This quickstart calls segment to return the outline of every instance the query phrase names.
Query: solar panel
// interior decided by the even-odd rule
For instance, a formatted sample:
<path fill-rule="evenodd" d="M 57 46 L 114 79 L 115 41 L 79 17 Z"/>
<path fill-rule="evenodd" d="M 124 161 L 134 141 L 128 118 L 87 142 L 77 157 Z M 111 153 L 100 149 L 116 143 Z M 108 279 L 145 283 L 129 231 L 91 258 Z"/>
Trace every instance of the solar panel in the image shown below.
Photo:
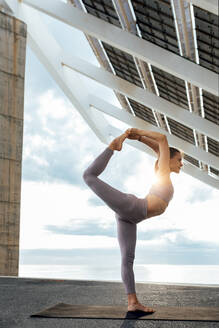
<path fill-rule="evenodd" d="M 103 42 L 103 45 L 109 59 L 117 75 L 122 78 L 140 87 L 142 87 L 142 83 L 132 56 L 122 51 Z"/>
<path fill-rule="evenodd" d="M 179 52 L 176 34 L 174 23 L 174 19 L 172 13 L 170 1 L 157 1 L 143 0 L 141 1 L 133 0 L 132 5 L 134 9 L 136 17 L 136 22 L 140 29 L 142 38 L 170 51 L 179 54 Z"/>
<path fill-rule="evenodd" d="M 153 125 L 157 126 L 156 121 L 154 117 L 153 112 L 147 107 L 129 98 L 128 97 L 129 102 L 131 105 L 133 109 L 136 116 L 140 118 Z"/>
<path fill-rule="evenodd" d="M 214 174 L 215 176 L 219 177 L 219 171 L 216 169 L 212 167 L 210 167 L 210 172 Z"/>
<path fill-rule="evenodd" d="M 203 98 L 205 114 L 205 119 L 206 119 L 218 125 L 219 125 L 219 97 L 216 96 L 211 94 L 204 90 L 203 91 Z"/>
<path fill-rule="evenodd" d="M 88 13 L 93 15 L 103 20 L 116 26 L 121 27 L 118 16 L 117 15 L 113 5 L 111 1 L 103 0 L 84 0 L 83 3 L 85 6 Z"/>
<path fill-rule="evenodd" d="M 195 6 L 194 7 L 195 23 L 196 27 L 197 41 L 200 64 L 202 66 L 219 74 L 219 20 L 218 16 L 204 10 Z"/>
<path fill-rule="evenodd" d="M 209 137 L 207 137 L 208 143 L 208 149 L 209 153 L 211 153 L 217 156 L 218 156 L 219 152 L 219 142 L 218 142 L 213 139 Z"/>
<path fill-rule="evenodd" d="M 168 120 L 171 130 L 172 134 L 173 134 L 190 143 L 194 145 L 195 145 L 194 135 L 193 133 L 193 129 L 190 128 L 170 118 L 168 118 Z"/>
<path fill-rule="evenodd" d="M 183 80 L 164 71 L 152 65 L 152 69 L 155 79 L 159 92 L 160 97 L 161 97 L 178 105 L 186 109 L 188 109 L 188 101 L 187 97 L 185 84 L 184 80 Z"/>
<path fill-rule="evenodd" d="M 185 153 L 184 158 L 185 160 L 191 163 L 191 164 L 196 166 L 199 167 L 199 161 L 191 156 L 190 156 L 186 154 Z"/>

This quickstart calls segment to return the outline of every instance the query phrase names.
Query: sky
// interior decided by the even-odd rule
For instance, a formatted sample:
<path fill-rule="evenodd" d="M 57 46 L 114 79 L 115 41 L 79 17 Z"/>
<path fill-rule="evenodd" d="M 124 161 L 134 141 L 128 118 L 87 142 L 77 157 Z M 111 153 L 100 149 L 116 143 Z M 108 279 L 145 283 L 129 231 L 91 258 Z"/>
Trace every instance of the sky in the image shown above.
<path fill-rule="evenodd" d="M 89 189 L 82 177 L 84 171 L 90 164 L 107 146 L 101 142 L 86 122 L 60 89 L 29 47 L 27 47 L 24 104 L 24 121 L 20 233 L 20 264 L 84 264 L 105 263 L 115 265 L 120 263 L 120 252 L 116 234 L 116 220 L 113 211 Z M 218 190 L 182 172 L 180 174 L 170 173 L 174 188 L 174 196 L 167 209 L 162 215 L 145 220 L 137 225 L 136 264 L 219 264 L 218 215 Z M 122 152 L 115 151 L 107 167 L 99 178 L 122 192 L 132 193 L 141 198 L 146 196 L 155 178 L 154 173 L 155 158 L 125 143 Z M 99 65 L 83 33 L 51 18 L 42 15 L 44 21 L 63 49 L 96 65 Z M 84 87 L 81 92 L 90 92 L 114 104 L 120 106 L 113 92 L 88 78 L 82 77 Z M 123 130 L 131 127 L 104 114 L 109 123 Z"/>

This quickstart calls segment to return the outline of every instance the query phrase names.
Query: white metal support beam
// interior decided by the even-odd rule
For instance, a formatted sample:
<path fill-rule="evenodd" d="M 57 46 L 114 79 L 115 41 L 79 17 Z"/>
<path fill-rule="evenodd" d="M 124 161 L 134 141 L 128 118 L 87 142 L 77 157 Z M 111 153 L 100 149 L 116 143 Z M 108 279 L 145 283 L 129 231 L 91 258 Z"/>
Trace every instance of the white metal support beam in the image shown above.
<path fill-rule="evenodd" d="M 172 134 L 169 134 L 165 131 L 147 122 L 140 118 L 136 117 L 121 109 L 107 102 L 100 98 L 93 95 L 89 95 L 89 104 L 98 110 L 113 117 L 122 121 L 127 124 L 134 127 L 138 127 L 141 129 L 148 129 L 156 132 L 160 132 L 166 135 L 170 144 L 171 145 L 180 149 L 189 155 L 197 159 L 197 160 L 201 160 L 206 163 L 219 170 L 219 158 L 212 154 L 205 151 L 204 150 L 193 145 Z"/>
<path fill-rule="evenodd" d="M 219 141 L 218 126 L 203 118 L 194 113 L 192 113 L 152 93 L 129 82 L 102 69 L 79 58 L 74 57 L 65 55 L 63 58 L 63 64 L 76 71 L 104 85 L 113 89 L 150 108 L 162 113 L 175 120 L 193 129 L 194 128 L 199 131 L 205 134 L 218 141 Z"/>
<path fill-rule="evenodd" d="M 159 68 L 184 80 L 188 81 L 197 86 L 202 88 L 215 95 L 219 95 L 218 87 L 219 83 L 217 74 L 205 68 L 182 57 L 138 37 L 113 25 L 93 16 L 93 15 L 85 13 L 68 3 L 67 4 L 59 0 L 23 0 L 24 3 L 46 14 L 80 30 L 117 48 L 130 54 Z"/>
<path fill-rule="evenodd" d="M 2 0 L 2 4 L 6 9 L 7 10 L 16 16 L 17 16 L 18 12 L 18 10 L 19 2 L 16 0 Z"/>
<path fill-rule="evenodd" d="M 42 21 L 38 12 L 22 4 L 17 5 L 16 1 L 10 1 L 10 7 L 12 10 L 16 10 L 16 16 L 27 24 L 28 28 L 27 42 L 34 52 L 40 61 L 51 75 L 64 93 L 79 112 L 93 131 L 102 142 L 107 143 L 110 141 L 109 136 L 105 132 L 108 126 L 108 122 L 101 113 L 90 113 L 88 99 L 86 96 L 86 86 L 84 86 L 82 81 L 73 71 L 69 72 L 69 70 L 62 67 L 61 62 L 62 54 L 62 50 L 54 38 L 49 32 L 46 25 Z M 80 93 L 82 88 L 85 94 Z"/>
<path fill-rule="evenodd" d="M 219 181 L 216 179 L 207 174 L 207 172 L 201 170 L 197 167 L 193 165 L 188 162 L 186 162 L 181 169 L 182 171 L 183 172 L 201 181 L 206 184 L 211 186 L 214 188 L 219 189 Z M 126 143 L 135 148 L 156 158 L 157 159 L 155 152 L 145 145 L 137 141 L 133 140 L 126 139 L 125 142 Z M 108 128 L 108 133 L 115 137 L 123 133 L 124 132 L 115 127 L 110 125 Z"/>
<path fill-rule="evenodd" d="M 218 15 L 218 0 L 184 0 L 196 6 L 212 13 L 216 15 Z"/>
<path fill-rule="evenodd" d="M 0 0 L 0 11 L 2 7 L 6 12 L 7 12 L 11 14 L 12 14 L 12 10 L 10 8 L 4 0 Z"/>

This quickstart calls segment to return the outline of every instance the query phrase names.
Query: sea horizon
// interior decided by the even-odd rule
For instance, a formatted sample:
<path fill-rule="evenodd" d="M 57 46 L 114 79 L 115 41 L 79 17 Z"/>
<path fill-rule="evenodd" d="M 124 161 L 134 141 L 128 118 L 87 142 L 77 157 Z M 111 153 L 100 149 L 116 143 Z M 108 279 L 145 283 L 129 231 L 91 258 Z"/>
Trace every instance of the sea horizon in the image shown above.
<path fill-rule="evenodd" d="M 163 264 L 135 264 L 134 267 L 135 281 L 138 283 L 165 283 L 188 284 L 219 285 L 219 265 L 185 265 Z M 19 264 L 19 273 L 18 277 L 22 278 L 41 278 L 81 280 L 112 281 L 121 282 L 120 266 L 117 265 L 113 267 L 109 266 L 97 265 L 93 266 L 89 265 L 76 265 L 68 264 L 70 265 L 42 264 L 43 265 L 35 264 Z"/>

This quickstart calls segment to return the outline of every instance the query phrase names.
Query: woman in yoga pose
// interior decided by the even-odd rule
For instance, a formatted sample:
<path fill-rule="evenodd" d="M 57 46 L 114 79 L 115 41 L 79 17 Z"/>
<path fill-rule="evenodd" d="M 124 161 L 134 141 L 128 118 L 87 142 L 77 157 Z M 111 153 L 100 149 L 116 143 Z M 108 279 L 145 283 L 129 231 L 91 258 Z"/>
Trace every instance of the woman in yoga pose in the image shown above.
<path fill-rule="evenodd" d="M 167 138 L 164 134 L 132 128 L 126 130 L 123 134 L 113 140 L 110 144 L 90 165 L 83 174 L 83 178 L 87 185 L 114 211 L 117 223 L 117 234 L 122 258 L 121 265 L 121 274 L 128 298 L 128 311 L 135 311 L 140 310 L 149 313 L 156 312 L 152 308 L 142 305 L 138 300 L 136 294 L 133 266 L 135 255 L 137 224 L 142 221 L 155 216 L 161 215 L 166 209 L 173 195 L 173 186 L 170 177 L 171 172 L 179 173 L 182 165 L 182 153 L 177 149 L 168 146 Z M 97 177 L 103 172 L 107 165 L 115 150 L 121 151 L 123 142 L 127 138 L 137 140 L 146 144 L 152 148 L 158 154 L 158 159 L 155 164 L 155 170 L 157 181 L 151 188 L 145 198 L 139 198 L 131 194 L 120 192 Z"/>

